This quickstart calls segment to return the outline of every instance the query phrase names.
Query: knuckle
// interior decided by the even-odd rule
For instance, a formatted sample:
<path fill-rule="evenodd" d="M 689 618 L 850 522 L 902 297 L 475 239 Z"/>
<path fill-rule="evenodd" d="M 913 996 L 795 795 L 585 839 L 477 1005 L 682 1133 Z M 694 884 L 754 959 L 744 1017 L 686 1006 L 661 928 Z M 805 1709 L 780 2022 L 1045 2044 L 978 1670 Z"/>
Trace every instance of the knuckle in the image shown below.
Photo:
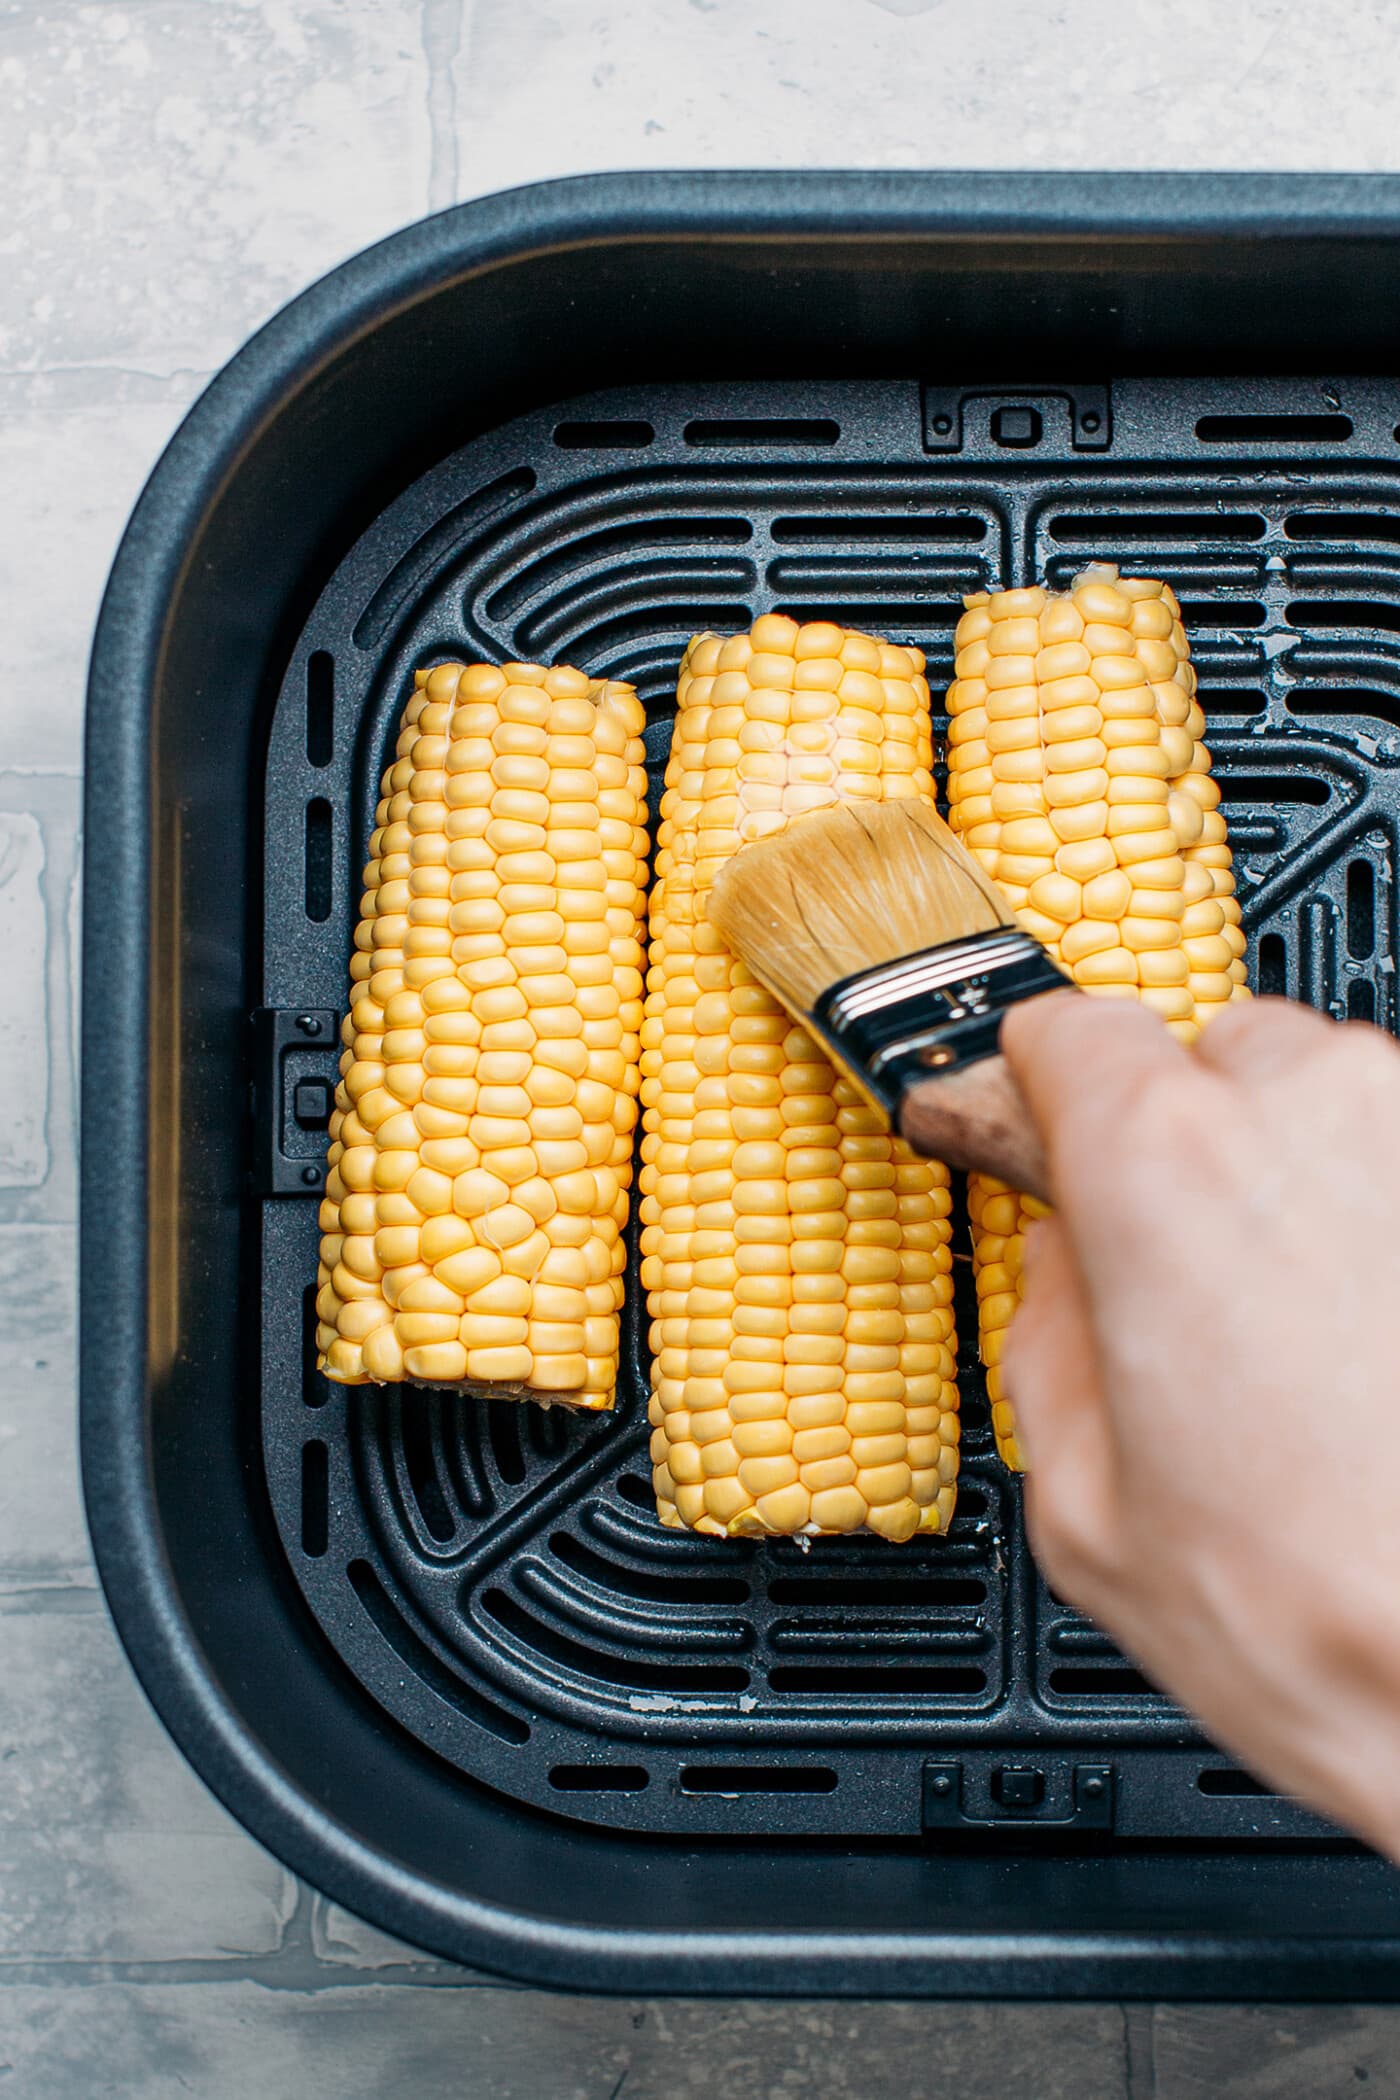
<path fill-rule="evenodd" d="M 1051 1585 L 1087 1610 L 1121 1591 L 1125 1578 L 1125 1540 L 1131 1536 L 1103 1454 L 1095 1450 L 1095 1440 L 1076 1433 L 1072 1422 L 1060 1425 L 1068 1433 L 1043 1439 L 1043 1445 L 1032 1445 L 1027 1498 L 1027 1519 L 1034 1553 Z"/>
<path fill-rule="evenodd" d="M 1266 1079 L 1308 1068 L 1316 1060 L 1333 1056 L 1343 1033 L 1330 1018 L 1296 1001 L 1273 995 L 1231 1003 L 1207 1029 L 1198 1048 L 1201 1063 L 1231 1081 L 1248 1085 L 1263 1075 Z"/>
<path fill-rule="evenodd" d="M 1053 1463 L 1036 1464 L 1027 1501 L 1027 1516 L 1032 1546 L 1043 1575 L 1057 1593 L 1076 1603 L 1095 1594 L 1109 1578 L 1109 1562 L 1097 1529 L 1086 1521 L 1086 1513 Z"/>
<path fill-rule="evenodd" d="M 1210 1025 L 1206 1038 L 1214 1047 L 1233 1047 L 1257 1035 L 1272 1032 L 1283 1016 L 1291 1020 L 1312 1011 L 1285 997 L 1267 994 L 1231 1001 Z"/>
<path fill-rule="evenodd" d="M 1117 1082 L 1116 1097 L 1109 1105 L 1116 1146 L 1134 1156 L 1151 1159 L 1164 1155 L 1179 1157 L 1183 1149 L 1198 1141 L 1204 1107 L 1196 1075 L 1188 1068 L 1163 1070 L 1154 1068 L 1124 1073 Z"/>
<path fill-rule="evenodd" d="M 1336 1032 L 1337 1041 L 1328 1040 L 1316 1054 L 1318 1060 L 1325 1057 L 1329 1063 L 1337 1056 L 1345 1062 L 1350 1083 L 1368 1093 L 1388 1093 L 1400 1088 L 1400 1047 L 1379 1029 L 1367 1024 L 1350 1023 Z"/>

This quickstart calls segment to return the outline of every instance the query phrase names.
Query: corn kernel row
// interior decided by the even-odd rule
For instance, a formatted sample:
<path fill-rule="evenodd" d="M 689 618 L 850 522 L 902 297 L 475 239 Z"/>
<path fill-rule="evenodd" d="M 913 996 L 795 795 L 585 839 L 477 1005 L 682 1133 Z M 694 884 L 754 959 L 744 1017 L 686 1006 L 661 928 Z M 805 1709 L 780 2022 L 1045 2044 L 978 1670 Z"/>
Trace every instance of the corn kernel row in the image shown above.
<path fill-rule="evenodd" d="M 958 1450 L 947 1170 L 915 1158 L 720 940 L 704 914 L 715 873 L 735 850 L 839 799 L 932 797 L 930 722 L 922 655 L 832 626 L 767 615 L 747 635 L 695 637 L 683 662 L 650 909 L 650 963 L 643 1035 L 642 1274 L 651 1315 L 653 1466 L 661 1521 L 719 1535 L 873 1530 L 893 1539 L 947 1527 L 953 1507 Z"/>
<path fill-rule="evenodd" d="M 1178 603 L 1169 586 L 1099 565 L 1061 595 L 1040 587 L 969 596 L 956 635 L 956 676 L 949 693 L 949 821 L 1006 894 L 1018 917 L 1079 984 L 1098 995 L 1137 998 L 1188 1044 L 1224 1003 L 1245 993 L 1244 941 L 1227 837 Z M 1018 1302 L 1025 1228 L 1042 1207 L 989 1177 L 972 1175 L 969 1184 L 981 1345 L 999 1450 L 1010 1466 L 1022 1463 L 999 1369 L 1006 1333 Z"/>
<path fill-rule="evenodd" d="M 321 1221 L 317 1343 L 323 1369 L 338 1383 L 408 1380 L 608 1408 L 615 1392 L 641 1016 L 646 825 L 642 708 L 631 688 L 560 667 L 441 664 L 418 675 L 378 806 L 355 950 Z"/>

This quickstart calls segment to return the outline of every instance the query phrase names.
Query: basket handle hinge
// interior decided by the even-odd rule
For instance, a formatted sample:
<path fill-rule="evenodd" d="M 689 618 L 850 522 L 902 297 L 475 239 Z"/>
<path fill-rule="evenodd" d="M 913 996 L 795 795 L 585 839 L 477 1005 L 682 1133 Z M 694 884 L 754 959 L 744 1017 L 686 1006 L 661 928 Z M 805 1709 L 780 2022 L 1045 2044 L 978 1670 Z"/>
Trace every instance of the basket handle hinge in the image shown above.
<path fill-rule="evenodd" d="M 319 1197 L 324 1188 L 328 1125 L 334 1099 L 340 1046 L 336 1015 L 331 1010 L 301 1007 L 285 1009 L 262 1008 L 251 1014 L 250 1110 L 252 1123 L 252 1179 L 257 1195 Z"/>
<path fill-rule="evenodd" d="M 1003 1755 L 929 1762 L 923 1766 L 923 1828 L 925 1833 L 966 1831 L 1043 1832 L 1049 1833 L 1113 1831 L 1116 1813 L 1116 1772 L 1111 1764 L 1070 1763 L 1063 1759 L 1036 1757 L 1034 1763 Z"/>

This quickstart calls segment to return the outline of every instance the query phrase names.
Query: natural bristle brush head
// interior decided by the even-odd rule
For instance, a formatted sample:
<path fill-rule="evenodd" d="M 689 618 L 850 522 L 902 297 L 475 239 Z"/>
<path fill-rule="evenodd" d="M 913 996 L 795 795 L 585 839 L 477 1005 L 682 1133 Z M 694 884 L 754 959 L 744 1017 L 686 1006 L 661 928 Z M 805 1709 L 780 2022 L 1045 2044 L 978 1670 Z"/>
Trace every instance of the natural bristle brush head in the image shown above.
<path fill-rule="evenodd" d="M 781 835 L 743 846 L 716 874 L 708 903 L 708 921 L 724 942 L 798 1019 L 842 1072 L 890 1117 L 893 1127 L 922 1155 L 982 1170 L 1043 1198 L 1049 1181 L 1041 1142 L 998 1051 L 1001 1018 L 1010 1005 L 1066 986 L 1064 975 L 1034 938 L 1019 927 L 1005 898 L 930 806 L 915 797 L 877 803 L 847 803 L 803 816 Z"/>
<path fill-rule="evenodd" d="M 912 798 L 873 803 L 845 803 L 805 816 L 782 834 L 743 848 L 718 873 L 708 902 L 708 917 L 726 943 L 786 1005 L 809 1014 L 823 992 L 844 978 L 938 945 L 1015 923 L 1005 899 L 937 813 L 924 802 Z"/>

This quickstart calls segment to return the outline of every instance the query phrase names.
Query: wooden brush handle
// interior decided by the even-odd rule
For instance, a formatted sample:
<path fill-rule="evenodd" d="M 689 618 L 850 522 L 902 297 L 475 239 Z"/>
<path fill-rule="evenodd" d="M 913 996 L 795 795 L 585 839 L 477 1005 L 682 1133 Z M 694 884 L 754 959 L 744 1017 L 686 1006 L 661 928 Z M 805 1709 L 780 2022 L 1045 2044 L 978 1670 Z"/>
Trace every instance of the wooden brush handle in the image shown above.
<path fill-rule="evenodd" d="M 901 1134 L 917 1152 L 956 1167 L 987 1172 L 1042 1200 L 1049 1201 L 1048 1174 L 1044 1151 L 1023 1098 L 1001 1055 L 970 1064 L 953 1073 L 916 1080 L 905 1089 L 899 1119 Z"/>

